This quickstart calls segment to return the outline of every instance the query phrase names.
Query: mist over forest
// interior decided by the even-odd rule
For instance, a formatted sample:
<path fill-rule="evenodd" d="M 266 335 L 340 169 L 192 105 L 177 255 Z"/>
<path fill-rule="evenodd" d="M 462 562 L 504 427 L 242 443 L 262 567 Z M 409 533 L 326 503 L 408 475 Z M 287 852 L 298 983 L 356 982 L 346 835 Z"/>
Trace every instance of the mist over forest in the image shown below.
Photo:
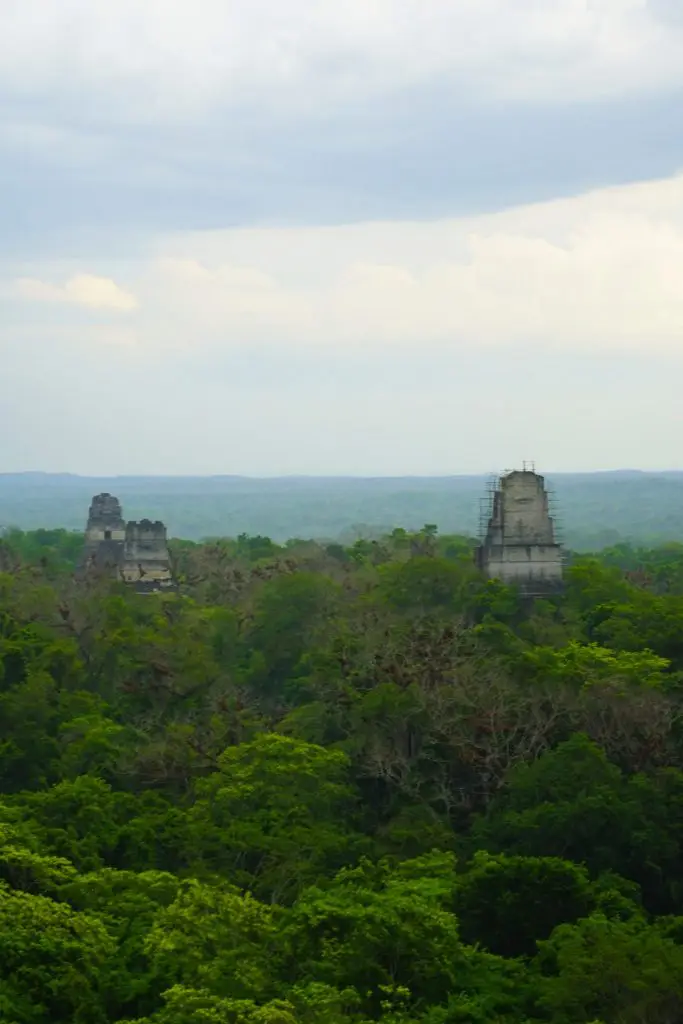
<path fill-rule="evenodd" d="M 171 537 L 194 540 L 243 534 L 265 535 L 280 543 L 292 537 L 350 541 L 358 536 L 380 536 L 397 527 L 417 530 L 427 522 L 436 525 L 441 533 L 475 536 L 479 529 L 480 506 L 491 476 L 364 478 L 336 477 L 290 477 L 263 479 L 234 476 L 194 477 L 124 477 L 94 478 L 65 474 L 0 474 L 0 527 L 83 529 L 91 496 L 106 490 L 119 496 L 127 516 L 134 519 L 146 517 L 164 520 Z M 642 544 L 683 540 L 683 472 L 644 472 L 628 471 L 576 474 L 545 474 L 561 538 L 566 545 L 577 551 L 597 550 L 624 541 Z"/>

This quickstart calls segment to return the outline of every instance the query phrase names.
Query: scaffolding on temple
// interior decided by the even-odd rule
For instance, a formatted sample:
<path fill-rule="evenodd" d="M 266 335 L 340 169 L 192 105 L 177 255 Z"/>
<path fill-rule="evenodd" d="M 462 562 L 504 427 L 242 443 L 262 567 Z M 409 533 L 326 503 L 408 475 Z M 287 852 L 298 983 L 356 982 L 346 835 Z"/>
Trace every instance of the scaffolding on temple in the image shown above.
<path fill-rule="evenodd" d="M 544 478 L 536 473 L 534 462 L 524 461 L 522 470 L 510 470 L 488 479 L 485 492 L 480 501 L 479 520 L 479 544 L 476 554 L 477 566 L 491 579 L 498 579 L 507 584 L 517 586 L 527 596 L 541 596 L 557 592 L 562 586 L 564 559 L 557 499 L 552 489 L 546 488 Z"/>

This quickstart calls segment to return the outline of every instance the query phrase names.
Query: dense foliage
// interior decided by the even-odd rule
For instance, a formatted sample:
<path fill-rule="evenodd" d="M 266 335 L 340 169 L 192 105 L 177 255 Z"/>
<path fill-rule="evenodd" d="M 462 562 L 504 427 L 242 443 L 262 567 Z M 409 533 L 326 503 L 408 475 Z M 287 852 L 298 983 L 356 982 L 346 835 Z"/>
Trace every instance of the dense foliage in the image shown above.
<path fill-rule="evenodd" d="M 683 1016 L 683 546 L 643 550 L 624 545 L 570 562 L 563 597 L 531 603 L 475 572 L 469 540 L 425 529 L 352 544 L 274 543 L 265 537 L 172 545 L 180 594 L 140 597 L 107 580 L 83 584 L 71 578 L 79 544 L 66 532 L 11 533 L 0 544 L 0 1021 L 7 1024 L 591 1024 L 671 1024 Z"/>

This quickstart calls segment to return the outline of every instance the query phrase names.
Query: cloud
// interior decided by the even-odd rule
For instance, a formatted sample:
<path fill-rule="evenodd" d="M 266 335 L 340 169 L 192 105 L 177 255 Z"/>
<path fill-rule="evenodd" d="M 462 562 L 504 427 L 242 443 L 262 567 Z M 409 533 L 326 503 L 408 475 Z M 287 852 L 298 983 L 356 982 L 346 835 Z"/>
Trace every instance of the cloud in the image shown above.
<path fill-rule="evenodd" d="M 297 336 L 303 327 L 309 331 L 314 330 L 312 311 L 306 300 L 257 267 L 220 266 L 212 271 L 195 260 L 162 259 L 156 267 L 157 280 L 161 287 L 156 295 L 157 309 L 163 308 L 165 294 L 174 293 L 169 299 L 175 316 L 180 316 L 193 325 L 192 339 L 196 339 L 206 332 L 212 335 L 227 329 L 233 337 L 244 336 L 245 332 L 271 334 L 275 332 Z"/>
<path fill-rule="evenodd" d="M 0 412 L 16 466 L 118 467 L 122 471 L 449 471 L 498 465 L 526 456 L 563 465 L 678 464 L 679 375 L 683 345 L 683 135 L 683 24 L 680 0 L 316 0 L 123 0 L 107 5 L 78 0 L 4 0 L 0 5 L 0 150 L 4 190 L 0 213 L 0 282 L 5 320 L 0 344 L 8 401 Z M 91 429 L 113 384 L 134 412 L 105 436 Z M 468 439 L 455 456 L 454 437 Z M 65 371 L 74 387 L 59 385 Z"/>
<path fill-rule="evenodd" d="M 372 218 L 437 217 L 489 210 L 672 173 L 683 165 L 683 23 L 677 15 L 680 0 L 518 0 L 318 0 L 195 0 L 122 0 L 109 6 L 78 0 L 5 0 L 0 5 L 0 153 L 5 201 L 0 212 L 0 253 L 52 252 L 57 259 L 66 249 L 100 257 L 106 245 L 143 245 L 149 231 L 266 223 L 342 223 Z"/>
<path fill-rule="evenodd" d="M 582 197 L 532 205 L 493 215 L 425 223 L 364 224 L 335 228 L 247 229 L 182 236 L 159 243 L 166 252 L 146 270 L 137 286 L 147 306 L 144 331 L 148 337 L 218 347 L 258 344 L 343 346 L 523 345 L 570 350 L 648 350 L 655 347 L 682 353 L 683 331 L 683 175 L 668 180 L 593 192 Z"/>
<path fill-rule="evenodd" d="M 34 278 L 20 278 L 15 281 L 12 290 L 16 296 L 29 302 L 64 303 L 94 309 L 104 309 L 120 311 L 131 311 L 137 308 L 138 302 L 134 295 L 118 286 L 112 279 L 88 274 L 77 274 L 67 280 L 63 287 Z"/>
<path fill-rule="evenodd" d="M 209 366 L 225 352 L 295 351 L 303 348 L 333 351 L 341 359 L 354 348 L 409 352 L 431 347 L 456 351 L 526 347 L 541 351 L 590 352 L 660 351 L 683 355 L 683 174 L 666 180 L 594 191 L 579 197 L 525 205 L 495 214 L 427 221 L 370 222 L 330 227 L 248 228 L 159 236 L 145 258 L 117 262 L 120 284 L 107 275 L 72 273 L 67 265 L 29 264 L 10 290 L 21 301 L 20 321 L 68 329 L 74 308 L 127 313 L 125 342 L 149 353 L 184 352 L 198 366 Z"/>
<path fill-rule="evenodd" d="M 0 76 L 7 90 L 30 99 L 52 93 L 65 96 L 76 114 L 130 119 L 184 119 L 219 106 L 261 108 L 266 103 L 283 111 L 329 111 L 329 105 L 348 104 L 437 80 L 461 93 L 471 91 L 491 99 L 516 97 L 538 103 L 626 95 L 683 84 L 683 39 L 671 14 L 675 4 L 668 0 L 557 0 L 552 4 L 528 0 L 390 0 L 322 0 L 314 5 L 308 0 L 236 0 L 228 5 L 222 0 L 124 0 L 107 7 L 84 0 L 6 0 L 0 8 Z"/>
<path fill-rule="evenodd" d="M 90 264 L 91 271 L 140 299 L 124 320 L 105 310 L 87 313 L 67 302 L 7 302 L 9 317 L 0 338 L 7 402 L 0 404 L 0 425 L 8 439 L 2 454 L 4 468 L 52 468 L 99 473 L 262 473 L 421 474 L 483 471 L 532 458 L 548 470 L 629 466 L 680 467 L 680 374 L 683 363 L 683 181 L 683 175 L 635 186 L 597 190 L 572 199 L 530 204 L 487 216 L 302 228 L 252 228 L 158 236 L 144 258 Z M 42 283 L 69 281 L 78 267 L 46 262 L 23 265 L 20 275 Z M 115 415 L 116 429 L 92 432 L 102 417 L 102 398 L 114 388 L 129 414 Z"/>

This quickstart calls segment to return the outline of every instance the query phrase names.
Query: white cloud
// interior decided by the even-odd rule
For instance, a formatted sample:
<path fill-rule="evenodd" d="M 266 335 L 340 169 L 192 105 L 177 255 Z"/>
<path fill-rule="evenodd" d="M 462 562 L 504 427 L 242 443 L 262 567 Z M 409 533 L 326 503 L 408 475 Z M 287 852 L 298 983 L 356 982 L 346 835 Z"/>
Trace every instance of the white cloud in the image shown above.
<path fill-rule="evenodd" d="M 0 404 L 6 427 L 5 466 L 122 472 L 369 473 L 429 473 L 479 471 L 533 457 L 549 470 L 631 466 L 680 466 L 680 370 L 683 363 L 683 176 L 483 216 L 430 222 L 369 223 L 342 227 L 221 231 L 160 237 L 144 261 L 91 264 L 92 270 L 115 277 L 118 289 L 139 297 L 139 307 L 123 320 L 109 313 L 88 316 L 62 299 L 67 290 L 44 282 L 69 280 L 77 268 L 62 263 L 26 265 L 13 271 L 32 281 L 33 297 L 60 295 L 59 302 L 6 302 L 8 315 L 0 341 L 8 402 Z M 101 395 L 114 387 L 134 415 L 118 417 L 116 431 L 91 433 Z M 58 382 L 66 373 L 83 399 L 76 403 Z"/>
<path fill-rule="evenodd" d="M 137 283 L 147 308 L 143 329 L 150 342 L 235 345 L 251 342 L 290 344 L 419 346 L 424 343 L 495 345 L 533 344 L 545 348 L 626 350 L 659 348 L 683 353 L 683 176 L 664 181 L 598 191 L 579 198 L 537 204 L 494 215 L 429 223 L 364 224 L 337 228 L 249 229 L 182 236 L 163 242 L 164 254 Z"/>
<path fill-rule="evenodd" d="M 68 279 L 64 285 L 57 285 L 35 278 L 20 278 L 15 281 L 12 290 L 16 296 L 30 302 L 48 302 L 63 303 L 95 309 L 104 309 L 122 311 L 130 311 L 137 308 L 138 302 L 134 295 L 120 287 L 112 279 L 88 274 L 77 274 Z"/>
<path fill-rule="evenodd" d="M 296 335 L 304 327 L 308 330 L 314 330 L 311 305 L 293 290 L 289 290 L 267 273 L 255 267 L 223 266 L 210 270 L 195 260 L 162 259 L 156 269 L 157 281 L 160 285 L 155 295 L 156 307 L 162 314 L 168 303 L 173 311 L 173 316 L 184 318 L 185 322 L 192 325 L 191 339 L 195 340 L 207 332 L 211 334 L 227 329 L 231 332 L 227 340 L 238 340 L 245 333 L 282 333 L 286 336 Z"/>
<path fill-rule="evenodd" d="M 6 89 L 33 96 L 66 93 L 81 110 L 121 116 L 185 116 L 216 105 L 259 104 L 266 100 L 269 108 L 313 107 L 380 94 L 433 80 L 482 97 L 530 99 L 539 102 L 631 94 L 683 84 L 683 38 L 665 0 L 553 0 L 355 0 L 288 0 L 145 0 L 121 0 L 109 5 L 83 0 L 6 0 L 0 6 L 0 79 Z"/>
<path fill-rule="evenodd" d="M 126 341 L 149 353 L 183 349 L 199 362 L 211 361 L 211 352 L 277 346 L 282 350 L 311 346 L 342 352 L 348 347 L 399 348 L 405 352 L 432 344 L 463 352 L 476 348 L 529 346 L 548 351 L 660 351 L 683 355 L 683 177 L 596 191 L 579 197 L 536 204 L 484 216 L 425 222 L 370 223 L 332 227 L 238 229 L 160 237 L 147 260 L 117 265 L 121 283 L 95 274 L 70 274 L 68 265 L 29 265 L 9 290 L 22 300 L 21 322 L 64 324 L 71 307 L 128 313 Z"/>

